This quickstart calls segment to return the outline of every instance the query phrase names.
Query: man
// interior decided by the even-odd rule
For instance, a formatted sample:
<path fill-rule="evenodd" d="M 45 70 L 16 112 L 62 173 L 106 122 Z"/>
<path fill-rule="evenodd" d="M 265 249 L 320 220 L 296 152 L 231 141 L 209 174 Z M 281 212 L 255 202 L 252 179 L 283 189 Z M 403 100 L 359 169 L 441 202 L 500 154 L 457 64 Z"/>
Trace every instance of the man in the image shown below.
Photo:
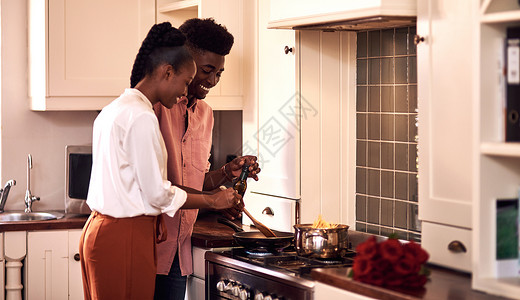
<path fill-rule="evenodd" d="M 229 182 L 239 175 L 243 164 L 250 164 L 250 177 L 258 180 L 257 174 L 260 170 L 254 156 L 246 156 L 237 158 L 216 171 L 208 172 L 210 151 L 212 142 L 213 112 L 209 105 L 203 101 L 210 89 L 218 83 L 224 70 L 225 56 L 230 52 L 234 39 L 224 26 L 215 23 L 214 19 L 189 19 L 178 29 L 185 34 L 187 38 L 186 46 L 196 62 L 197 70 L 195 77 L 188 88 L 188 96 L 169 109 L 156 105 L 154 109 L 159 120 L 161 130 L 168 153 L 167 171 L 169 180 L 174 184 L 198 190 L 210 191 L 216 189 L 221 185 Z M 198 211 L 194 209 L 182 209 L 177 212 L 173 218 L 164 215 L 167 228 L 168 236 L 166 241 L 157 245 L 157 270 L 155 299 L 184 299 L 187 275 L 192 273 L 191 235 Z M 238 216 L 244 204 L 240 203 L 225 212 L 229 216 Z"/>

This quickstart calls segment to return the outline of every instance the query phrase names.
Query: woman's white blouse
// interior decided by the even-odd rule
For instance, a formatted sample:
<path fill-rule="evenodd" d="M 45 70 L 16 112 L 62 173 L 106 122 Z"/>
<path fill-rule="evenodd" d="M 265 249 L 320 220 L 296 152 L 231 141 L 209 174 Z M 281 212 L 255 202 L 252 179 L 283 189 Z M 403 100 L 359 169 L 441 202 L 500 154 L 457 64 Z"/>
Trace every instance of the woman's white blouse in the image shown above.
<path fill-rule="evenodd" d="M 167 180 L 166 171 L 167 153 L 159 127 L 157 118 L 153 111 L 151 103 L 138 89 L 126 89 L 122 95 L 104 108 L 95 120 L 93 128 L 93 143 L 92 148 L 93 162 L 87 202 L 90 208 L 103 214 L 119 218 L 143 215 L 157 215 L 164 212 L 173 218 L 175 213 L 185 202 L 187 196 L 186 192 L 174 186 Z"/>

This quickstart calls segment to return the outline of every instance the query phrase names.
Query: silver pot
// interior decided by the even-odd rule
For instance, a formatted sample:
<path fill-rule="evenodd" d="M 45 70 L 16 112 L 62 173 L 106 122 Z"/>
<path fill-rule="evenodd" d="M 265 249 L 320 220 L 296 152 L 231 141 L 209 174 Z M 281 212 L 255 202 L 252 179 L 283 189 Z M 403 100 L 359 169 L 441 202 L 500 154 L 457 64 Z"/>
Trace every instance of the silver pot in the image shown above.
<path fill-rule="evenodd" d="M 324 229 L 318 228 L 313 228 L 311 224 L 299 224 L 294 225 L 295 231 L 295 247 L 298 255 L 316 258 L 320 258 L 324 259 L 331 258 L 338 258 L 344 256 L 348 247 L 348 225 L 339 225 L 335 228 Z"/>

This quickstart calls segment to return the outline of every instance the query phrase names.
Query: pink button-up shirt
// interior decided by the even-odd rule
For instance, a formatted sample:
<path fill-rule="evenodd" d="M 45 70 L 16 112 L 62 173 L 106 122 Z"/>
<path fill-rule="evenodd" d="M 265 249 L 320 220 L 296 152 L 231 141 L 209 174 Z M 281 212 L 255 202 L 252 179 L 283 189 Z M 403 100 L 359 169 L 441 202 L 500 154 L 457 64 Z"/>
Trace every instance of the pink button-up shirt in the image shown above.
<path fill-rule="evenodd" d="M 212 142 L 212 131 L 214 123 L 213 112 L 210 106 L 202 100 L 197 100 L 188 110 L 186 99 L 179 102 L 169 109 L 158 103 L 153 107 L 158 118 L 160 127 L 168 153 L 167 168 L 167 178 L 173 184 L 181 185 L 199 190 L 203 188 L 205 174 L 209 169 L 209 159 Z M 198 211 L 197 209 L 180 209 L 173 218 L 163 215 L 166 223 L 168 234 L 166 241 L 157 245 L 157 274 L 168 275 L 177 250 L 179 253 L 179 261 L 182 275 L 188 275 L 193 272 L 191 246 L 191 236 Z M 188 128 L 185 130 L 185 119 L 188 113 Z"/>

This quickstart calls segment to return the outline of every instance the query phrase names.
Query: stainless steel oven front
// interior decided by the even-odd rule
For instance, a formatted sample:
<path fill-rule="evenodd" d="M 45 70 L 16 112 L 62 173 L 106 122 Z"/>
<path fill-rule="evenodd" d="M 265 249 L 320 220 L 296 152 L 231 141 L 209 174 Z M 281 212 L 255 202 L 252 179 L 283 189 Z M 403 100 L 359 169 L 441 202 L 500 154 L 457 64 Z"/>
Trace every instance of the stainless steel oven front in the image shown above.
<path fill-rule="evenodd" d="M 248 299 L 255 300 L 273 299 L 296 300 L 309 300 L 313 299 L 314 282 L 305 278 L 292 275 L 287 272 L 279 271 L 253 264 L 237 259 L 228 252 L 213 252 L 209 251 L 205 253 L 206 265 L 206 299 L 239 299 L 244 300 Z"/>

